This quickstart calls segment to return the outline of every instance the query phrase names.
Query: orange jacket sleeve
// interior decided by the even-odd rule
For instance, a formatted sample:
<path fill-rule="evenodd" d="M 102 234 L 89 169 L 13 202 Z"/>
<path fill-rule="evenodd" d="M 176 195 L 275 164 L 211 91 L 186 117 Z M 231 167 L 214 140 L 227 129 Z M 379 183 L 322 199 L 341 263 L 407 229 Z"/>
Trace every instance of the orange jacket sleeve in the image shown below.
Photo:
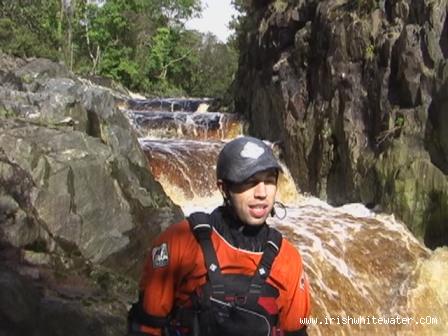
<path fill-rule="evenodd" d="M 301 329 L 303 326 L 300 320 L 306 317 L 309 317 L 311 305 L 310 306 L 309 284 L 304 271 L 302 259 L 297 249 L 287 241 L 283 239 L 282 247 L 283 253 L 279 254 L 278 258 L 272 267 L 279 267 L 283 269 L 282 271 L 289 275 L 288 277 L 289 281 L 287 284 L 287 291 L 285 295 L 285 301 L 279 317 L 281 329 L 285 331 L 293 331 Z"/>
<path fill-rule="evenodd" d="M 143 308 L 146 313 L 152 316 L 164 318 L 168 316 L 172 309 L 179 281 L 189 272 L 189 268 L 194 267 L 194 264 L 188 260 L 183 260 L 186 255 L 194 256 L 197 252 L 197 246 L 195 239 L 190 230 L 188 222 L 185 220 L 182 222 L 172 225 L 155 240 L 150 250 L 140 283 L 140 290 L 144 293 L 143 304 Z M 142 326 L 141 331 L 154 335 L 160 335 L 162 331 L 158 328 L 153 328 Z"/>

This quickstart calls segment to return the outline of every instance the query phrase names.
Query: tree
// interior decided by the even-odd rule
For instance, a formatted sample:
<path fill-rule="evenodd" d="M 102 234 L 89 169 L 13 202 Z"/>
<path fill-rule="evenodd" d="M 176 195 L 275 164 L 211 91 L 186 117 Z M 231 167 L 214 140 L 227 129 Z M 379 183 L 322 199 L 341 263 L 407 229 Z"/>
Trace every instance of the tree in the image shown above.
<path fill-rule="evenodd" d="M 181 21 L 195 15 L 200 8 L 198 0 L 134 0 L 130 1 L 116 0 L 107 0 L 103 6 L 92 5 L 86 6 L 86 14 L 83 23 L 85 28 L 84 39 L 85 43 L 83 48 L 87 53 L 92 64 L 91 73 L 104 75 L 120 81 L 131 88 L 144 89 L 159 81 L 165 88 L 167 81 L 167 74 L 171 66 L 181 60 L 184 56 L 177 54 L 175 45 L 179 42 L 178 33 Z"/>
<path fill-rule="evenodd" d="M 1 41 L 1 45 L 4 51 L 23 57 L 30 56 L 38 56 L 47 57 L 53 59 L 58 59 L 60 55 L 61 38 L 58 34 L 58 28 L 60 24 L 60 0 L 18 0 L 14 1 L 6 0 L 0 0 L 0 21 L 1 31 L 0 33 L 3 37 Z"/>
<path fill-rule="evenodd" d="M 231 45 L 220 42 L 213 34 L 202 34 L 200 43 L 197 47 L 196 56 L 196 61 L 190 65 L 190 82 L 186 84 L 188 94 L 196 96 L 207 96 L 224 98 L 227 90 L 232 83 L 237 64 L 238 53 Z"/>
<path fill-rule="evenodd" d="M 237 52 L 233 45 L 220 43 L 214 36 L 184 29 L 184 22 L 201 12 L 200 0 L 106 0 L 100 1 L 78 0 L 0 0 L 0 32 L 1 46 L 3 50 L 21 56 L 32 56 L 45 57 L 64 62 L 74 71 L 81 74 L 106 76 L 136 91 L 161 95 L 182 94 L 201 96 L 214 96 L 223 97 L 227 88 L 232 81 L 237 61 Z"/>

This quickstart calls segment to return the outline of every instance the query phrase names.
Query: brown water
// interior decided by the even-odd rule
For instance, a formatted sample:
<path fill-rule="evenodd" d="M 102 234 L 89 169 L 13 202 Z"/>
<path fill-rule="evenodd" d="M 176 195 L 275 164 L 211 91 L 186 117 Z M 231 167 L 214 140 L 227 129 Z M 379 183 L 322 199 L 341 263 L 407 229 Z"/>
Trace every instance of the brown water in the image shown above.
<path fill-rule="evenodd" d="M 309 335 L 448 335 L 448 247 L 430 251 L 410 233 L 406 226 L 389 215 L 373 213 L 360 204 L 353 204 L 338 208 L 331 207 L 326 203 L 311 197 L 306 197 L 297 192 L 293 182 L 287 173 L 280 179 L 278 199 L 287 205 L 285 219 L 271 218 L 269 222 L 280 229 L 289 240 L 301 251 L 312 290 L 313 309 L 309 323 Z M 172 199 L 181 206 L 186 214 L 199 210 L 211 210 L 222 202 L 215 186 L 215 165 L 217 153 L 226 141 L 241 132 L 242 127 L 237 121 L 230 123 L 219 123 L 219 129 L 209 126 L 217 123 L 206 121 L 224 118 L 217 113 L 201 113 L 200 118 L 195 116 L 195 112 L 183 112 L 184 117 L 175 119 L 182 132 L 161 131 L 170 128 L 165 124 L 162 128 L 156 112 L 145 111 L 147 115 L 154 114 L 151 122 L 151 117 L 145 119 L 145 130 L 152 138 L 141 138 L 140 142 L 149 160 L 150 169 Z M 202 120 L 202 131 L 195 134 L 196 123 L 187 123 L 181 120 L 196 120 Z M 279 216 L 283 215 L 282 208 L 277 209 Z M 174 116 L 167 116 L 163 116 L 174 121 Z"/>

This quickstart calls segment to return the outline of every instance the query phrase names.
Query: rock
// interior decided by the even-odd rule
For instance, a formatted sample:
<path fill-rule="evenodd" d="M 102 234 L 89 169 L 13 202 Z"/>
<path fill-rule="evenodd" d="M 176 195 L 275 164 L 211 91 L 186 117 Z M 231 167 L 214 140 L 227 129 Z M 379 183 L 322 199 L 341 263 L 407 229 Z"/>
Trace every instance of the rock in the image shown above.
<path fill-rule="evenodd" d="M 128 119 L 117 107 L 124 100 L 124 93 L 100 87 L 77 78 L 61 65 L 42 59 L 14 61 L 7 57 L 0 61 L 6 64 L 0 75 L 0 265 L 0 335 L 123 335 L 126 330 L 126 313 L 129 303 L 135 299 L 137 283 L 151 240 L 165 227 L 181 219 L 183 215 L 179 207 L 171 201 L 150 173 L 148 164 Z"/>
<path fill-rule="evenodd" d="M 23 336 L 28 335 L 37 336 L 52 335 L 56 336 L 71 335 L 80 335 L 117 336 L 126 334 L 126 304 L 107 296 L 106 290 L 102 293 L 97 289 L 91 289 L 71 284 L 72 291 L 63 291 L 60 287 L 57 293 L 55 289 L 43 291 L 44 281 L 32 282 L 28 278 L 11 269 L 1 266 L 0 271 L 0 335 L 8 335 Z M 72 288 L 78 288 L 77 293 Z"/>
<path fill-rule="evenodd" d="M 0 118 L 0 173 L 3 217 L 7 220 L 2 224 L 4 233 L 12 245 L 22 248 L 39 242 L 50 252 L 63 251 L 69 255 L 75 253 L 90 262 L 111 265 L 117 270 L 129 272 L 134 276 L 139 272 L 145 248 L 153 236 L 168 222 L 180 218 L 181 212 L 168 198 L 149 172 L 146 159 L 141 150 L 127 118 L 115 106 L 116 100 L 108 90 L 84 84 L 58 65 L 45 60 L 36 60 L 15 71 L 17 78 L 25 78 L 27 82 L 22 91 L 3 88 L 0 103 L 22 119 Z M 133 255 L 133 260 L 123 260 L 122 255 Z M 52 76 L 66 76 L 62 78 L 52 78 Z"/>
<path fill-rule="evenodd" d="M 33 335 L 37 322 L 35 318 L 38 313 L 38 306 L 39 294 L 37 290 L 28 284 L 26 279 L 0 265 L 0 322 L 2 334 L 9 335 Z"/>
<path fill-rule="evenodd" d="M 430 247 L 448 244 L 448 163 L 446 106 L 448 50 L 446 0 L 434 2 L 411 2 L 407 1 L 385 2 L 309 1 L 292 3 L 269 1 L 262 6 L 252 6 L 244 24 L 246 30 L 241 38 L 240 64 L 235 83 L 235 109 L 243 114 L 249 122 L 251 134 L 274 141 L 280 141 L 287 165 L 301 190 L 320 197 L 335 205 L 360 201 L 371 207 L 380 207 L 395 214 L 406 222 L 416 235 Z M 282 34 L 287 26 L 288 34 Z"/>

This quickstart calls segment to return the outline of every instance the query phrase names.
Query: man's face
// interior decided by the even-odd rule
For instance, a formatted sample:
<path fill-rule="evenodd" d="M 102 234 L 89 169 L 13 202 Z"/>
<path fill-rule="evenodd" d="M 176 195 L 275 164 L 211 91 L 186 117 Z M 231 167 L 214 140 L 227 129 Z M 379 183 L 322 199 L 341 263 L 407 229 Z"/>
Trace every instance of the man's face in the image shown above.
<path fill-rule="evenodd" d="M 270 214 L 274 204 L 277 188 L 277 178 L 278 174 L 275 169 L 260 172 L 252 176 L 244 182 L 240 184 L 225 185 L 222 181 L 217 184 L 226 196 L 229 198 L 236 215 L 241 221 L 249 225 L 260 225 L 264 223 L 266 219 Z"/>

